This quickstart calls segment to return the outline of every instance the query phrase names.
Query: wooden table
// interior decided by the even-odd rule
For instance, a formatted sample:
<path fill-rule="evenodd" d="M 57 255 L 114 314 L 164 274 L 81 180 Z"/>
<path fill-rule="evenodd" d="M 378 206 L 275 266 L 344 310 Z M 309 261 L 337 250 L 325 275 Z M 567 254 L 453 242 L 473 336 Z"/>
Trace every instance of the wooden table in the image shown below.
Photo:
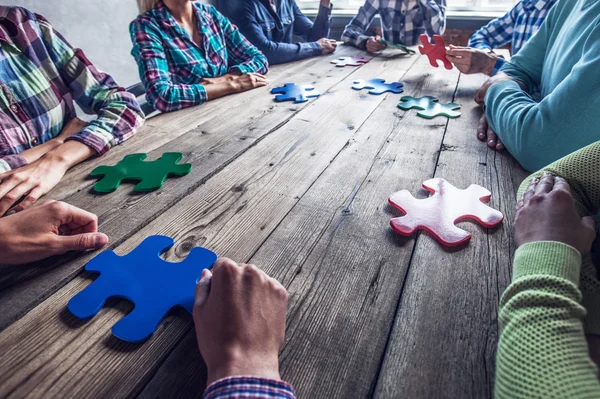
<path fill-rule="evenodd" d="M 290 294 L 286 341 L 280 357 L 282 376 L 295 386 L 301 398 L 484 398 L 493 395 L 495 349 L 498 337 L 497 306 L 501 293 L 510 280 L 513 247 L 511 235 L 515 191 L 526 174 L 508 154 L 491 151 L 474 137 L 480 111 L 472 99 L 483 78 L 430 67 L 425 56 L 397 57 L 386 53 L 360 68 L 333 66 L 327 56 L 271 68 L 271 86 L 220 99 L 195 108 L 151 118 L 135 137 L 102 157 L 75 167 L 47 198 L 60 199 L 100 215 L 100 229 L 111 237 L 110 248 L 124 255 L 150 234 L 173 236 L 177 243 L 166 259 L 181 261 L 194 246 L 203 246 L 238 261 L 254 263 L 282 282 Z M 58 257 L 34 265 L 0 268 L 0 397 L 201 397 L 205 384 L 205 367 L 197 350 L 191 317 L 181 310 L 172 311 L 151 339 L 142 344 L 127 344 L 111 336 L 110 327 L 132 308 L 130 303 L 115 300 L 87 323 L 77 320 L 66 310 L 67 301 L 95 278 L 81 269 L 96 253 Z M 389 227 L 389 219 L 399 214 L 386 205 L 389 194 L 404 188 L 425 198 L 421 183 L 434 176 L 443 177 L 462 189 L 475 182 L 493 191 L 491 204 L 507 216 L 502 226 L 489 231 L 471 222 L 462 225 L 474 235 L 469 245 L 448 251 L 424 233 L 410 239 L 397 236 Z M 114 164 L 128 153 L 148 152 L 151 160 L 168 151 L 182 151 L 195 168 L 188 176 L 168 180 L 161 190 L 141 195 L 133 193 L 130 184 L 109 195 L 96 195 L 89 191 L 94 182 L 86 177 L 97 164 Z M 350 89 L 354 79 L 377 77 L 404 82 L 406 95 L 431 95 L 462 104 L 462 117 L 450 121 L 443 117 L 427 120 L 396 108 L 400 94 L 370 95 Z M 269 89 L 290 81 L 313 84 L 323 95 L 306 103 L 275 103 Z M 357 50 L 342 47 L 337 56 L 359 54 Z"/>

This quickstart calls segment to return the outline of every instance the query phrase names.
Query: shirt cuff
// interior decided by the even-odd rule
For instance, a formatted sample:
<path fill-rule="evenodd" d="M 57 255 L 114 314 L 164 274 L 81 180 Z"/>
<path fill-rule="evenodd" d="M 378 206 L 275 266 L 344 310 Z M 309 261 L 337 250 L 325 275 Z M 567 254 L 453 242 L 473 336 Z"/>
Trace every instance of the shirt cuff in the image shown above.
<path fill-rule="evenodd" d="M 498 72 L 501 68 L 506 62 L 506 60 L 502 58 L 499 57 L 496 62 L 493 70 L 492 75 L 493 76 L 498 73 Z"/>
<path fill-rule="evenodd" d="M 0 158 L 0 173 L 4 173 L 17 168 L 27 165 L 27 161 L 19 155 L 8 155 Z"/>
<path fill-rule="evenodd" d="M 309 46 L 312 55 L 317 56 L 322 54 L 322 49 L 320 45 L 316 42 L 310 42 L 306 43 L 302 43 Z"/>
<path fill-rule="evenodd" d="M 550 241 L 540 241 L 525 244 L 516 250 L 513 271 L 513 282 L 522 277 L 534 275 L 546 275 L 558 277 L 568 280 L 577 286 L 579 285 L 580 273 L 582 258 L 578 250 L 571 246 L 562 242 Z"/>
<path fill-rule="evenodd" d="M 226 399 L 249 398 L 257 398 L 296 399 L 296 394 L 294 388 L 289 384 L 283 381 L 249 376 L 233 376 L 218 380 L 210 385 L 204 392 L 204 399 Z"/>

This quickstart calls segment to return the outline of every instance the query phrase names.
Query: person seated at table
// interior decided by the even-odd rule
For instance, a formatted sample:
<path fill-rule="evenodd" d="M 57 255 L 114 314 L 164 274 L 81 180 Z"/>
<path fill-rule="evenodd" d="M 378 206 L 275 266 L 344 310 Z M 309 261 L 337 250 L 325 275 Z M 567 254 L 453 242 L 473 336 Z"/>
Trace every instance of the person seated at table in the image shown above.
<path fill-rule="evenodd" d="M 14 209 L 21 210 L 30 206 L 59 182 L 69 168 L 95 155 L 102 155 L 115 145 L 124 141 L 133 135 L 143 122 L 144 116 L 134 96 L 118 86 L 110 76 L 96 69 L 81 50 L 73 48 L 43 17 L 21 7 L 0 6 L 0 217 L 18 201 L 23 199 Z M 95 113 L 98 117 L 89 124 L 77 119 L 73 100 L 87 113 Z"/>
<path fill-rule="evenodd" d="M 447 53 L 447 57 L 457 68 L 461 72 L 466 74 L 481 73 L 492 76 L 507 62 L 501 57 L 495 54 L 493 50 L 511 43 L 511 51 L 514 56 L 523 46 L 539 29 L 551 8 L 556 4 L 558 0 L 521 0 L 507 14 L 493 20 L 473 34 L 468 43 L 468 47 L 451 46 Z"/>
<path fill-rule="evenodd" d="M 583 398 L 600 397 L 600 388 L 597 366 L 600 362 L 600 285 L 595 267 L 590 258 L 590 251 L 598 230 L 591 216 L 597 215 L 600 208 L 600 141 L 558 161 L 527 179 L 520 188 L 514 229 L 516 247 L 511 284 L 505 291 L 500 301 L 499 320 L 501 331 L 497 355 L 496 384 L 496 398 Z"/>
<path fill-rule="evenodd" d="M 264 55 L 246 40 L 235 26 L 212 6 L 189 0 L 137 0 L 141 14 L 130 24 L 130 32 L 133 45 L 132 54 L 137 62 L 141 80 L 145 86 L 147 101 L 161 112 L 168 112 L 197 105 L 229 94 L 241 92 L 264 86 L 269 82 L 264 75 L 268 69 L 268 62 Z"/>
<path fill-rule="evenodd" d="M 22 211 L 0 218 L 0 264 L 23 264 L 40 260 L 55 255 L 63 254 L 70 251 L 83 251 L 103 248 L 108 242 L 108 236 L 98 232 L 98 219 L 96 215 L 90 213 L 63 202 L 51 201 L 44 201 Z"/>
<path fill-rule="evenodd" d="M 319 10 L 314 23 L 304 15 L 297 5 L 295 0 L 284 0 L 277 2 L 273 0 L 239 0 L 241 4 L 234 3 L 236 7 L 229 7 L 225 15 L 240 28 L 243 35 L 261 51 L 266 55 L 270 64 L 276 64 L 300 60 L 311 57 L 333 53 L 337 47 L 336 40 L 328 40 L 331 24 L 331 5 L 330 0 L 321 0 Z M 305 42 L 293 42 L 294 36 L 301 36 Z"/>
<path fill-rule="evenodd" d="M 597 18 L 600 13 L 600 3 L 586 0 L 561 0 L 553 7 L 541 28 L 510 61 L 506 63 L 496 75 L 488 80 L 476 94 L 475 100 L 481 105 L 485 105 L 485 114 L 477 130 L 478 139 L 487 141 L 489 147 L 500 150 L 505 147 L 527 171 L 536 170 L 564 156 L 600 139 L 600 75 L 597 68 L 600 63 L 600 25 Z M 531 92 L 538 90 L 542 99 L 533 98 Z"/>
<path fill-rule="evenodd" d="M 281 380 L 279 369 L 279 352 L 284 342 L 288 295 L 286 289 L 276 280 L 270 277 L 254 265 L 238 264 L 227 258 L 221 258 L 213 265 L 212 272 L 205 269 L 197 286 L 193 314 L 199 350 L 207 366 L 207 388 L 203 395 L 205 399 L 248 397 L 291 399 L 296 396 L 292 386 Z"/>
<path fill-rule="evenodd" d="M 365 34 L 371 23 L 378 13 L 380 17 L 383 37 L 386 41 L 396 44 L 413 45 L 419 43 L 419 36 L 424 33 L 431 36 L 445 32 L 446 18 L 446 0 L 391 0 L 384 2 L 377 0 L 366 0 L 364 5 L 360 7 L 358 13 L 345 28 L 341 38 L 344 42 L 366 50 L 371 53 L 376 53 L 385 49 L 387 45 L 382 42 L 382 37 L 378 35 L 374 36 L 369 36 Z"/>

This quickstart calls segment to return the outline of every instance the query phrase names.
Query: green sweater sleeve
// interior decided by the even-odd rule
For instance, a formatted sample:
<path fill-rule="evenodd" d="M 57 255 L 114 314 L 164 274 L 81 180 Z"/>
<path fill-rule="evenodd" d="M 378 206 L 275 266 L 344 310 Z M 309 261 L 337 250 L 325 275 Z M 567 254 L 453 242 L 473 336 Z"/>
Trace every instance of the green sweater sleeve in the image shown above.
<path fill-rule="evenodd" d="M 578 288 L 581 259 L 579 252 L 571 246 L 556 242 L 537 242 L 524 245 L 516 251 L 514 263 L 513 281 L 501 298 L 499 317 L 501 332 L 497 358 L 495 393 L 496 398 L 568 398 L 572 399 L 587 398 L 600 398 L 600 384 L 597 378 L 597 370 L 589 355 L 583 325 L 585 310 L 580 304 L 581 294 Z"/>
<path fill-rule="evenodd" d="M 546 22 L 540 30 L 512 60 L 500 70 L 531 87 L 539 85 L 544 79 L 553 80 L 551 75 L 565 68 L 575 57 L 577 61 L 562 80 L 554 87 L 544 89 L 548 92 L 541 101 L 537 102 L 514 81 L 506 81 L 494 85 L 488 90 L 485 100 L 488 121 L 507 149 L 527 171 L 535 171 L 556 160 L 599 139 L 600 109 L 600 76 L 597 69 L 600 64 L 600 24 L 592 29 L 582 47 L 580 54 L 573 54 L 566 45 L 556 44 L 551 50 L 546 48 L 547 31 L 552 25 L 552 20 Z M 555 71 L 544 63 L 549 63 L 547 54 L 550 50 L 552 54 L 561 52 L 565 56 L 556 60 Z"/>
<path fill-rule="evenodd" d="M 600 211 L 600 140 L 557 161 L 533 174 L 522 183 L 517 195 L 520 199 L 532 178 L 541 176 L 542 172 L 548 172 L 554 175 L 562 177 L 569 182 L 574 196 L 577 209 L 580 216 L 591 216 L 598 215 Z M 589 255 L 585 253 L 581 273 L 580 289 L 583 295 L 582 305 L 587 309 L 587 315 L 585 319 L 585 328 L 587 333 L 600 335 L 600 282 L 597 278 L 597 271 Z"/>

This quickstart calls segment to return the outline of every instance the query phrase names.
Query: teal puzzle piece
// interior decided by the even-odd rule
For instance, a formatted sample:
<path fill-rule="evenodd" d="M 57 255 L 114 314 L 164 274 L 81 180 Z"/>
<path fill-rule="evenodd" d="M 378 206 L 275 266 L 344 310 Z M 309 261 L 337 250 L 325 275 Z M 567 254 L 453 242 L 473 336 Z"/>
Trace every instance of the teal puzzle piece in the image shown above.
<path fill-rule="evenodd" d="M 409 96 L 405 96 L 400 99 L 401 103 L 396 106 L 403 110 L 418 109 L 417 115 L 427 119 L 431 119 L 437 116 L 445 116 L 449 118 L 457 118 L 462 114 L 456 110 L 461 108 L 460 104 L 452 103 L 440 104 L 437 98 L 430 96 L 425 96 L 420 98 L 416 98 Z"/>

